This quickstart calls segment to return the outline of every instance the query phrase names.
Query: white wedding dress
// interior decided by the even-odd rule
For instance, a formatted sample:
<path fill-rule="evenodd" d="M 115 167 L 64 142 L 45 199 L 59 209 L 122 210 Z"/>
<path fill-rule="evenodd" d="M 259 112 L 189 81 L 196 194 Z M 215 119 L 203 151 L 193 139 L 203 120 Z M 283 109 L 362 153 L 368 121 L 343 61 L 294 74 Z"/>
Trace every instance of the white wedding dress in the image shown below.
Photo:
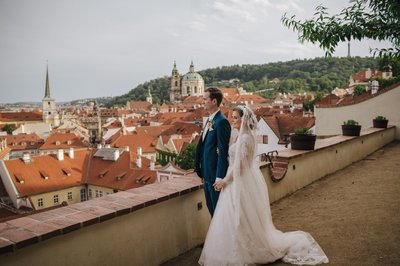
<path fill-rule="evenodd" d="M 284 262 L 301 265 L 303 264 L 312 265 L 328 262 L 328 258 L 315 240 L 306 232 L 298 231 L 283 233 L 275 228 L 272 221 L 267 185 L 255 159 L 254 152 L 256 146 L 252 130 L 241 130 L 237 141 L 229 146 L 229 167 L 227 176 L 232 175 L 233 179 L 221 192 L 217 206 L 209 228 L 200 259 L 198 264 L 207 266 L 238 265 L 251 265 L 268 263 L 282 258 Z M 242 122 L 242 128 L 247 124 Z"/>

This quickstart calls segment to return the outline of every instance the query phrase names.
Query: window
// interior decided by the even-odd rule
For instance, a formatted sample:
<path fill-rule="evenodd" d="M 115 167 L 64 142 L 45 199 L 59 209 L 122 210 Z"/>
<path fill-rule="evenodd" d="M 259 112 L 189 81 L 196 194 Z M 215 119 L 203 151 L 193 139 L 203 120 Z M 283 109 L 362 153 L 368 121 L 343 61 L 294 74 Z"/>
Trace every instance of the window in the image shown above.
<path fill-rule="evenodd" d="M 81 189 L 80 192 L 81 198 L 81 202 L 86 201 L 87 200 L 86 193 L 86 189 Z"/>
<path fill-rule="evenodd" d="M 99 191 L 97 189 L 95 192 L 95 197 L 98 198 L 99 196 Z"/>
<path fill-rule="evenodd" d="M 43 207 L 44 206 L 43 202 L 43 198 L 39 198 L 37 203 L 38 205 L 38 207 Z"/>
<path fill-rule="evenodd" d="M 68 192 L 67 196 L 69 201 L 72 201 L 73 200 L 72 193 L 73 192 Z"/>
<path fill-rule="evenodd" d="M 92 198 L 92 189 L 89 189 L 89 198 Z"/>
<path fill-rule="evenodd" d="M 59 196 L 58 195 L 54 195 L 53 198 L 54 204 L 58 204 L 59 202 Z"/>
<path fill-rule="evenodd" d="M 263 144 L 268 144 L 268 135 L 263 135 Z"/>
<path fill-rule="evenodd" d="M 103 195 L 103 191 L 99 191 L 99 197 L 102 197 Z"/>

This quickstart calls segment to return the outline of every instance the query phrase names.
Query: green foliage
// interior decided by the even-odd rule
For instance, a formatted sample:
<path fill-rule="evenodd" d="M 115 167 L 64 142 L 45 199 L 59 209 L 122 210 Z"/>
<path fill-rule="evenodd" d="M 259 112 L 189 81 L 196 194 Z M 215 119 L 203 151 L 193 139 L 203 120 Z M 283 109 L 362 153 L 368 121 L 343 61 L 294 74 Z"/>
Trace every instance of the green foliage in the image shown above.
<path fill-rule="evenodd" d="M 382 116 L 379 116 L 375 117 L 375 120 L 387 120 L 386 117 Z"/>
<path fill-rule="evenodd" d="M 339 42 L 364 39 L 364 38 L 382 41 L 388 41 L 392 43 L 393 48 L 379 49 L 373 49 L 373 55 L 377 54 L 381 57 L 400 57 L 400 7 L 399 0 L 352 0 L 350 6 L 344 9 L 338 14 L 331 16 L 328 15 L 327 8 L 323 6 L 318 6 L 312 19 L 303 21 L 297 20 L 295 14 L 289 18 L 285 14 L 281 19 L 283 25 L 298 32 L 300 42 L 309 41 L 312 43 L 318 43 L 321 48 L 325 50 L 326 56 L 331 56 L 335 50 Z"/>
<path fill-rule="evenodd" d="M 373 79 L 378 81 L 380 89 L 381 88 L 385 88 L 390 86 L 394 84 L 396 84 L 400 82 L 400 76 L 396 76 L 398 77 L 395 77 L 391 79 L 375 78 Z"/>
<path fill-rule="evenodd" d="M 354 57 L 350 58 L 344 57 L 340 58 L 335 57 L 331 58 L 321 58 L 287 61 L 256 65 L 237 65 L 220 67 L 199 71 L 205 81 L 206 86 L 214 85 L 222 87 L 242 87 L 250 92 L 256 92 L 264 97 L 273 98 L 279 93 L 298 93 L 302 92 L 327 93 L 336 87 L 347 87 L 349 76 L 366 68 L 373 68 L 378 69 L 380 64 L 384 64 L 377 59 L 367 57 L 363 58 L 359 57 Z M 139 85 L 125 94 L 114 98 L 107 103 L 107 107 L 118 106 L 125 106 L 127 101 L 144 101 L 150 86 L 152 87 L 151 92 L 154 103 L 161 103 L 169 101 L 169 96 L 170 82 L 169 77 L 164 77 L 152 80 Z M 222 80 L 228 80 L 238 78 L 239 82 L 230 85 L 229 82 L 221 83 Z M 275 83 L 275 79 L 280 80 Z"/>
<path fill-rule="evenodd" d="M 13 131 L 17 128 L 15 124 L 5 124 L 7 125 L 3 126 L 2 130 L 7 132 L 7 134 L 12 134 Z"/>
<path fill-rule="evenodd" d="M 348 120 L 343 122 L 343 125 L 358 125 L 359 123 L 357 121 L 350 119 Z"/>
<path fill-rule="evenodd" d="M 196 146 L 196 144 L 192 143 L 190 144 L 189 144 L 185 150 L 179 155 L 178 156 L 176 160 L 177 165 L 183 169 L 187 170 L 188 169 L 194 169 L 195 167 Z"/>
<path fill-rule="evenodd" d="M 354 88 L 353 95 L 357 96 L 360 95 L 365 92 L 365 87 L 361 85 L 358 85 Z"/>
<path fill-rule="evenodd" d="M 311 133 L 308 128 L 297 128 L 294 130 L 294 134 L 297 135 L 310 135 Z"/>

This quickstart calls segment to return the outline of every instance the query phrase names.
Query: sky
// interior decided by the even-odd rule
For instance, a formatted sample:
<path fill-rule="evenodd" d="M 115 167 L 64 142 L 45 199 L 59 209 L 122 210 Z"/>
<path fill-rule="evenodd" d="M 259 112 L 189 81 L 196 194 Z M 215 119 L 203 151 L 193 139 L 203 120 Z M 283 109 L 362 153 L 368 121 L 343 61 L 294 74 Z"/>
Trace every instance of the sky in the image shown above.
<path fill-rule="evenodd" d="M 350 4 L 348 0 L 214 0 L 117 0 L 113 1 L 99 0 L 0 0 L 0 103 L 11 103 L 25 101 L 41 101 L 44 96 L 46 68 L 48 64 L 51 96 L 58 102 L 87 98 L 122 95 L 146 81 L 165 76 L 169 76 L 175 60 L 180 74 L 188 73 L 191 59 L 197 71 L 215 67 L 239 64 L 260 64 L 297 59 L 324 57 L 324 51 L 309 43 L 298 43 L 297 33 L 283 26 L 280 20 L 285 12 L 289 15 L 295 15 L 300 19 L 311 18 L 317 6 L 322 4 L 329 8 L 328 13 L 335 14 Z M 351 43 L 351 56 L 370 56 L 369 47 L 388 47 L 388 43 L 380 43 L 370 40 Z M 347 42 L 338 46 L 333 56 L 347 56 Z"/>

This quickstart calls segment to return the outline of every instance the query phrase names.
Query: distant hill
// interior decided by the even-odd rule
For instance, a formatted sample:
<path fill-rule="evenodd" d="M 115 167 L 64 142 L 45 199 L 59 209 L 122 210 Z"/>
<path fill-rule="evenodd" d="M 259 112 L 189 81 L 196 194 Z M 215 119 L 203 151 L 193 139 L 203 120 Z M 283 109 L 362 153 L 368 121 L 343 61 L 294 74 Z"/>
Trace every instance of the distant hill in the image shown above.
<path fill-rule="evenodd" d="M 326 93 L 337 87 L 347 87 L 350 75 L 366 68 L 372 68 L 381 69 L 383 65 L 382 60 L 369 57 L 365 57 L 337 58 L 334 57 L 330 58 L 321 58 L 287 61 L 256 65 L 241 65 L 225 66 L 203 70 L 198 72 L 203 76 L 206 86 L 215 85 L 222 87 L 242 87 L 248 91 L 254 92 L 258 91 L 263 96 L 269 98 L 273 97 L 279 92 L 289 92 L 293 93 L 302 92 L 319 92 Z M 114 98 L 105 105 L 112 106 L 125 105 L 127 101 L 141 101 L 146 99 L 147 92 L 150 87 L 154 102 L 159 103 L 164 101 L 169 102 L 169 92 L 170 84 L 169 77 L 165 77 L 154 79 L 139 85 L 125 94 Z M 233 83 L 228 82 L 234 79 Z"/>

